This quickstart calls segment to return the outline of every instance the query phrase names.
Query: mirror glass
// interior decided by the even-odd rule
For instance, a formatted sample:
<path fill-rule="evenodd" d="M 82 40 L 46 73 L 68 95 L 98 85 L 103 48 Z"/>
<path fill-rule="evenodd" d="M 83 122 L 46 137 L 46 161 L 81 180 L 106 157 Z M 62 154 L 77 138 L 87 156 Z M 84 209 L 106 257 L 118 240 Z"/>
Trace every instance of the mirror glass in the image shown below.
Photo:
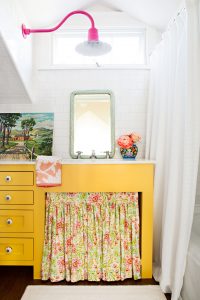
<path fill-rule="evenodd" d="M 72 93 L 71 98 L 71 134 L 70 153 L 73 158 L 109 158 L 113 157 L 114 153 L 114 121 L 113 94 L 109 91 L 77 91 Z"/>

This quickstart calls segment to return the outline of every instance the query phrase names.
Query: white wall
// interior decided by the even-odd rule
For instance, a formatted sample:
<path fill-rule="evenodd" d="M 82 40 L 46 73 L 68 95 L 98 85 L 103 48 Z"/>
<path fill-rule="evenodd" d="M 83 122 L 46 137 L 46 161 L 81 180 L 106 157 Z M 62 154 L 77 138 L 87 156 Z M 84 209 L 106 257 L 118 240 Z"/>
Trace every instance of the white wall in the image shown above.
<path fill-rule="evenodd" d="M 138 157 L 144 157 L 145 132 L 146 120 L 146 109 L 149 74 L 149 70 L 50 70 L 45 71 L 38 71 L 35 83 L 35 88 L 37 103 L 30 105 L 0 105 L 0 112 L 55 112 L 54 133 L 54 155 L 58 155 L 64 158 L 69 158 L 69 132 L 70 110 L 70 93 L 75 90 L 100 89 L 109 89 L 113 91 L 115 98 L 115 128 L 116 138 L 120 135 L 135 131 L 141 134 L 143 138 L 143 142 L 139 146 L 139 152 Z"/>
<path fill-rule="evenodd" d="M 21 24 L 26 21 L 22 11 L 20 7 L 20 0 L 14 0 L 10 1 L 6 0 L 0 0 L 0 33 L 7 48 L 9 58 L 8 62 L 4 62 L 4 65 L 7 64 L 7 69 L 11 70 L 8 75 L 6 70 L 2 76 L 8 76 L 13 77 L 13 81 L 19 81 L 18 85 L 19 93 L 24 94 L 24 101 L 21 100 L 21 102 L 27 102 L 31 103 L 31 100 L 33 100 L 32 79 L 32 43 L 30 38 L 28 44 L 22 36 L 21 28 Z M 6 94 L 8 88 L 6 84 L 0 88 L 4 91 L 4 97 L 0 98 L 0 103 L 7 103 Z M 11 102 L 9 92 L 8 97 L 8 101 Z M 13 99 L 13 103 L 18 101 Z M 16 85 L 16 82 L 13 82 L 13 85 Z"/>
<path fill-rule="evenodd" d="M 35 103 L 31 105 L 0 105 L 0 112 L 55 112 L 54 133 L 54 139 L 53 154 L 65 158 L 69 158 L 69 143 L 70 103 L 70 94 L 75 90 L 109 89 L 114 93 L 115 99 L 115 132 L 116 138 L 122 134 L 126 134 L 134 131 L 142 135 L 143 140 L 139 147 L 138 159 L 144 157 L 146 119 L 146 110 L 148 90 L 149 74 L 149 69 L 102 69 L 80 70 L 68 70 L 62 69 L 54 70 L 47 69 L 48 65 L 44 66 L 44 55 L 48 56 L 47 43 L 48 35 L 37 35 L 34 42 L 35 47 L 34 52 L 34 66 L 36 67 L 34 77 L 34 85 Z M 118 25 L 126 27 L 134 26 L 138 27 L 146 25 L 133 19 L 123 13 L 115 12 L 106 12 L 111 15 L 105 18 L 105 11 L 102 19 L 100 13 L 95 15 L 98 27 L 101 27 L 101 23 L 112 28 Z M 151 51 L 154 47 L 159 34 L 152 29 L 148 31 L 148 42 Z M 84 20 L 87 26 L 88 26 L 88 20 Z M 120 157 L 118 152 L 115 157 Z M 73 25 L 78 24 L 74 21 Z"/>

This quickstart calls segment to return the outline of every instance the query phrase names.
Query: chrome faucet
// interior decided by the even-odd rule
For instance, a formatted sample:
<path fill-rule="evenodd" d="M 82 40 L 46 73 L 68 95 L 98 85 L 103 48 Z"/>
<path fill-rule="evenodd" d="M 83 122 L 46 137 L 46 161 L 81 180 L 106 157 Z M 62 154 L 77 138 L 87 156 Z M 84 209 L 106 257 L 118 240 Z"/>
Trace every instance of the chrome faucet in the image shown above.
<path fill-rule="evenodd" d="M 81 155 L 82 151 L 77 151 L 76 154 L 77 152 L 77 157 L 75 158 L 80 159 L 81 157 Z"/>
<path fill-rule="evenodd" d="M 97 156 L 95 154 L 95 150 L 92 150 L 92 154 L 91 154 L 90 158 L 97 158 Z"/>
<path fill-rule="evenodd" d="M 104 151 L 104 152 L 106 155 L 106 159 L 107 159 L 111 158 L 110 153 L 109 151 Z"/>

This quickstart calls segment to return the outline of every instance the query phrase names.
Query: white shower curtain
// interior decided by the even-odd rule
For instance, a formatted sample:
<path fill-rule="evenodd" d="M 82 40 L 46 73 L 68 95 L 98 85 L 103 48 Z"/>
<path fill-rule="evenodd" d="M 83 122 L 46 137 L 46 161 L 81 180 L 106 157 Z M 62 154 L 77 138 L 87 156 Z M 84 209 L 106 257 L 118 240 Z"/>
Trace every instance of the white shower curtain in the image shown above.
<path fill-rule="evenodd" d="M 150 92 L 148 109 L 146 159 L 156 159 L 155 178 L 154 245 L 154 277 L 160 281 L 161 288 L 167 292 L 172 292 L 172 300 L 177 300 L 179 297 L 185 269 L 186 257 L 192 224 L 195 199 L 196 185 L 198 165 L 200 141 L 200 43 L 199 10 L 199 0 L 185 0 L 185 7 L 173 21 L 169 26 L 168 30 L 164 33 L 162 41 L 157 47 L 152 55 L 151 60 Z"/>

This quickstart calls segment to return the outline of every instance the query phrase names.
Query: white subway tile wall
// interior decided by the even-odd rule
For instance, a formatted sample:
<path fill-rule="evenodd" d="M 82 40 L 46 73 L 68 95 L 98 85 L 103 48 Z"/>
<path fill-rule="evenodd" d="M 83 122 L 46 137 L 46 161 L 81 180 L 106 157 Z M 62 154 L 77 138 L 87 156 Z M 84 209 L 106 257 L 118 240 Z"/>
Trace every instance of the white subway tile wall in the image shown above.
<path fill-rule="evenodd" d="M 115 134 L 116 138 L 123 134 L 134 131 L 142 135 L 142 141 L 139 145 L 138 159 L 144 157 L 146 130 L 146 110 L 148 93 L 149 69 L 120 69 L 117 70 L 43 70 L 37 71 L 35 78 L 35 93 L 37 101 L 33 104 L 17 104 L 13 105 L 5 104 L 0 105 L 0 112 L 54 112 L 54 131 L 53 154 L 65 158 L 69 158 L 70 118 L 70 94 L 75 90 L 97 90 L 109 89 L 114 93 L 115 101 Z M 116 144 L 116 153 L 115 158 L 120 157 L 119 150 Z"/>

